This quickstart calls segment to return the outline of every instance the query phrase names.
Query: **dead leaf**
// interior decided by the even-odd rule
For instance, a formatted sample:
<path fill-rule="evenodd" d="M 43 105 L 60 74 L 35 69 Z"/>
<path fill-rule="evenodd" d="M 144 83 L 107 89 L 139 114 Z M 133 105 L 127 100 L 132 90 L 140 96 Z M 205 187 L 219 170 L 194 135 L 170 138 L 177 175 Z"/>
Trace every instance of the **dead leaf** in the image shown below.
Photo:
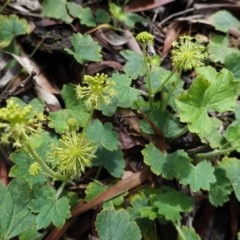
<path fill-rule="evenodd" d="M 166 4 L 175 1 L 173 0 L 147 0 L 149 1 L 143 0 L 133 0 L 135 1 L 130 1 L 130 4 L 129 4 L 123 9 L 127 12 L 135 12 L 144 11 L 156 8 Z"/>
<path fill-rule="evenodd" d="M 86 74 L 92 75 L 98 73 L 96 72 L 100 72 L 107 68 L 111 68 L 115 70 L 121 71 L 123 67 L 119 62 L 115 61 L 100 61 L 102 62 L 91 63 L 87 66 L 86 70 Z"/>
<path fill-rule="evenodd" d="M 28 73 L 29 75 L 33 75 L 33 80 L 34 87 L 38 96 L 49 105 L 54 107 L 55 108 L 61 108 L 60 104 L 57 98 L 56 98 L 54 94 L 59 94 L 60 92 L 57 88 L 52 86 L 49 82 L 45 75 L 43 73 L 39 66 L 33 61 L 23 52 L 22 51 L 22 56 L 18 56 L 10 53 L 18 62 Z"/>

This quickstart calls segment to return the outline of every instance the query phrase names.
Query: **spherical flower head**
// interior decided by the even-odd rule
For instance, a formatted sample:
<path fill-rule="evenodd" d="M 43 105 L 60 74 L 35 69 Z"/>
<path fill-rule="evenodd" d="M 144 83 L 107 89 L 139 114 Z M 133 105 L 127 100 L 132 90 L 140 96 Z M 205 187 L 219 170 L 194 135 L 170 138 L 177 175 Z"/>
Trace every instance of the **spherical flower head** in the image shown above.
<path fill-rule="evenodd" d="M 85 135 L 81 133 L 77 133 L 75 131 L 71 132 L 68 132 L 63 135 L 59 141 L 60 142 L 59 146 L 55 146 L 53 150 L 49 156 L 53 167 L 60 173 L 68 177 L 77 176 L 84 172 L 86 167 L 90 167 L 92 165 L 92 161 L 95 157 L 94 153 L 96 152 L 97 146 L 87 139 Z"/>
<path fill-rule="evenodd" d="M 35 176 L 41 171 L 41 167 L 40 167 L 39 163 L 35 162 L 34 163 L 30 165 L 29 170 L 29 174 L 33 176 Z"/>
<path fill-rule="evenodd" d="M 86 101 L 86 105 L 93 108 L 98 109 L 101 104 L 108 104 L 111 102 L 111 98 L 116 94 L 115 90 L 113 89 L 114 85 L 114 82 L 109 81 L 107 75 L 97 73 L 95 76 L 85 75 L 83 81 L 84 86 L 77 85 L 76 88 L 77 98 L 80 99 L 85 99 Z"/>
<path fill-rule="evenodd" d="M 145 31 L 144 31 L 140 33 L 136 36 L 136 40 L 141 43 L 148 45 L 153 45 L 154 40 L 154 36 L 151 34 Z"/>
<path fill-rule="evenodd" d="M 42 113 L 34 112 L 33 106 L 29 105 L 22 106 L 12 99 L 8 99 L 6 107 L 0 109 L 0 123 L 1 137 L 0 141 L 7 144 L 12 140 L 14 141 L 14 146 L 18 147 L 22 146 L 23 141 L 24 137 L 36 132 L 41 129 L 41 123 L 45 118 Z"/>
<path fill-rule="evenodd" d="M 77 119 L 72 117 L 73 118 L 69 118 L 68 120 L 68 124 L 70 131 L 78 131 L 79 127 L 79 125 Z"/>
<path fill-rule="evenodd" d="M 193 37 L 185 35 L 180 37 L 179 41 L 174 41 L 172 45 L 173 46 L 172 55 L 172 59 L 173 65 L 177 70 L 181 70 L 185 71 L 193 69 L 204 65 L 204 61 L 205 61 L 207 57 L 207 53 L 205 47 L 199 43 L 197 39 Z"/>

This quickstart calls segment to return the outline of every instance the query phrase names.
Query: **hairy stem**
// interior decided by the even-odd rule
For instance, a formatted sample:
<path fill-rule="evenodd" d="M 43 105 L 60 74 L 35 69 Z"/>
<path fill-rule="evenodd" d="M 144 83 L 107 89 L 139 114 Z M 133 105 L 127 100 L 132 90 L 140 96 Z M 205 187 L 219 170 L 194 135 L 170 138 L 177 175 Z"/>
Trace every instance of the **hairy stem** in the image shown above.
<path fill-rule="evenodd" d="M 37 154 L 32 147 L 28 142 L 28 137 L 25 135 L 23 135 L 25 141 L 25 145 L 29 154 L 31 155 L 34 160 L 35 161 L 39 164 L 44 173 L 50 177 L 57 180 L 66 181 L 67 179 L 62 175 L 53 171 Z"/>

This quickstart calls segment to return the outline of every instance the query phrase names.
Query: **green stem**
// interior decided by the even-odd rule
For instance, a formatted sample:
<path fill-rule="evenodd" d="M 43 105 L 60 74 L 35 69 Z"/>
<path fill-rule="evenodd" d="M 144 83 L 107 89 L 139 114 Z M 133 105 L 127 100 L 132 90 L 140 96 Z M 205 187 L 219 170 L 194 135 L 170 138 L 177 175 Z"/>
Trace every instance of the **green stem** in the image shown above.
<path fill-rule="evenodd" d="M 11 0 L 7 0 L 0 9 L 0 14 L 4 9 L 5 7 L 9 4 Z"/>
<path fill-rule="evenodd" d="M 179 80 L 181 75 L 181 71 L 179 72 L 178 73 L 178 77 L 174 83 L 173 82 L 173 86 L 169 94 L 168 93 L 168 97 L 165 102 L 163 102 L 162 110 L 165 111 L 167 106 L 168 106 L 169 100 L 173 93 L 177 87 L 178 83 Z"/>
<path fill-rule="evenodd" d="M 50 177 L 57 180 L 65 181 L 67 180 L 64 176 L 53 171 L 43 160 L 39 157 L 31 146 L 28 142 L 28 137 L 24 135 L 23 136 L 25 141 L 25 145 L 29 153 L 33 158 L 40 166 L 44 173 Z"/>
<path fill-rule="evenodd" d="M 171 78 L 173 75 L 174 74 L 176 73 L 172 71 L 168 76 L 161 84 L 154 93 L 155 94 L 162 90 L 162 89 L 165 85 Z"/>
<path fill-rule="evenodd" d="M 186 126 L 182 128 L 181 131 L 172 137 L 170 138 L 170 142 L 171 142 L 181 136 L 188 132 L 188 127 Z"/>
<path fill-rule="evenodd" d="M 66 183 L 67 182 L 63 182 L 59 188 L 58 189 L 56 193 L 56 199 L 58 199 L 62 193 L 65 187 Z"/>
<path fill-rule="evenodd" d="M 149 95 L 149 101 L 150 107 L 152 110 L 153 106 L 153 101 L 154 95 L 151 81 L 151 77 L 149 65 L 147 57 L 147 52 L 146 50 L 147 46 L 146 44 L 142 44 L 143 55 L 144 63 L 144 64 L 146 68 L 146 82 L 148 87 Z"/>
<path fill-rule="evenodd" d="M 210 158 L 220 155 L 226 154 L 230 152 L 235 150 L 240 147 L 240 145 L 232 147 L 230 147 L 225 149 L 217 150 L 211 152 L 205 153 L 199 153 L 195 154 L 195 157 L 198 158 Z"/>
<path fill-rule="evenodd" d="M 179 239 L 183 240 L 187 240 L 186 239 L 181 228 L 178 226 L 179 225 L 173 222 L 173 224 L 175 227 L 178 233 L 178 235 Z"/>
<path fill-rule="evenodd" d="M 88 118 L 85 126 L 84 127 L 82 132 L 84 133 L 86 129 L 89 125 L 92 119 L 94 111 L 94 109 L 96 108 L 92 107 L 89 113 L 89 117 Z"/>

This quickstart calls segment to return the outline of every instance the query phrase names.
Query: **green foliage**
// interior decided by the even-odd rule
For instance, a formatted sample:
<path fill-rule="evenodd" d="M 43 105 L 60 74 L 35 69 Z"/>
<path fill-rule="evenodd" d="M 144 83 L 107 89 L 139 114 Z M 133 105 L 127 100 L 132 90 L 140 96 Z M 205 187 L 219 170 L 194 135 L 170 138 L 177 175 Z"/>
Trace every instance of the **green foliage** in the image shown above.
<path fill-rule="evenodd" d="M 69 49 L 65 49 L 69 54 L 73 55 L 76 61 L 80 63 L 85 63 L 83 62 L 91 61 L 95 62 L 96 61 L 100 61 L 102 57 L 100 53 L 101 52 L 101 48 L 97 42 L 92 39 L 90 35 L 83 35 L 80 33 L 75 33 L 77 34 L 73 34 L 72 39 L 73 50 Z"/>
<path fill-rule="evenodd" d="M 45 173 L 41 172 L 38 174 L 34 176 L 29 173 L 29 169 L 31 165 L 34 162 L 32 158 L 22 149 L 19 150 L 11 154 L 11 159 L 14 163 L 15 164 L 11 169 L 9 175 L 9 176 L 20 179 L 24 179 L 31 187 L 36 184 L 38 183 L 41 184 L 47 181 L 49 179 L 43 174 Z"/>
<path fill-rule="evenodd" d="M 148 115 L 152 122 L 157 128 L 161 130 L 163 134 L 166 138 L 170 138 L 174 136 L 179 134 L 182 130 L 182 129 L 177 121 L 177 119 L 174 119 L 172 115 L 171 115 L 166 112 L 162 112 L 161 110 L 155 109 L 157 110 L 154 110 L 150 113 Z M 150 125 L 146 120 L 142 120 L 140 124 L 141 130 L 146 133 L 151 134 L 155 133 L 154 132 Z"/>
<path fill-rule="evenodd" d="M 80 19 L 81 24 L 85 25 L 89 27 L 94 27 L 96 26 L 96 22 L 91 10 L 89 7 L 84 8 L 78 4 L 77 4 L 73 2 L 68 2 L 67 5 L 67 7 L 69 11 L 70 15 L 71 15 L 76 18 Z"/>
<path fill-rule="evenodd" d="M 221 206 L 226 202 L 229 200 L 229 195 L 230 195 L 232 191 L 231 184 L 230 180 L 226 177 L 226 175 L 225 171 L 221 168 L 216 168 L 215 171 L 216 182 L 210 185 L 209 196 L 209 200 L 213 206 Z"/>
<path fill-rule="evenodd" d="M 89 140 L 90 140 L 97 145 L 106 149 L 110 151 L 113 151 L 118 149 L 119 143 L 118 139 L 118 135 L 116 132 L 112 131 L 113 127 L 111 123 L 106 123 L 103 125 L 99 120 L 95 120 L 91 125 L 90 124 L 86 130 L 86 134 Z"/>
<path fill-rule="evenodd" d="M 46 228 L 51 223 L 53 223 L 56 227 L 60 227 L 64 224 L 65 220 L 71 216 L 69 203 L 66 197 L 62 197 L 58 199 L 56 199 L 56 193 L 54 189 L 52 187 L 48 186 L 44 186 L 40 187 L 36 186 L 34 189 L 33 194 L 33 198 L 30 203 L 29 206 L 32 212 L 37 213 L 36 222 L 37 226 L 37 230 L 38 229 Z"/>
<path fill-rule="evenodd" d="M 234 77 L 240 79 L 240 67 L 238 63 L 240 60 L 240 50 L 238 53 L 234 53 L 227 55 L 227 57 L 225 59 L 224 64 L 227 69 L 233 73 Z"/>
<path fill-rule="evenodd" d="M 43 10 L 42 12 L 43 16 L 51 18 L 59 19 L 65 22 L 66 23 L 71 23 L 73 19 L 68 15 L 67 6 L 67 1 L 65 0 L 44 0 L 43 5 Z"/>
<path fill-rule="evenodd" d="M 144 59 L 142 55 L 139 53 L 129 50 L 125 50 L 121 52 L 121 54 L 126 60 L 126 64 L 125 64 L 123 69 L 124 71 L 130 78 L 134 80 L 138 78 L 140 76 L 144 76 L 146 73 L 146 67 L 144 63 Z"/>
<path fill-rule="evenodd" d="M 128 212 L 125 210 L 121 209 L 117 211 L 113 209 L 107 209 L 100 212 L 97 216 L 96 223 L 96 229 L 98 233 L 99 237 L 100 240 L 110 240 L 114 239 L 123 240 L 140 240 L 141 236 L 140 231 L 136 223 L 130 220 L 130 216 Z"/>
<path fill-rule="evenodd" d="M 220 168 L 224 170 L 225 170 L 226 176 L 230 181 L 232 187 L 236 196 L 239 202 L 240 200 L 240 180 L 239 176 L 240 164 L 239 160 L 235 158 L 230 158 L 226 157 L 221 161 L 220 166 Z M 225 193 L 226 195 L 226 192 Z"/>
<path fill-rule="evenodd" d="M 121 177 L 125 177 L 125 166 L 128 171 L 136 164 L 147 165 L 154 176 L 151 187 L 142 186 L 135 191 L 127 191 L 118 196 L 103 203 L 103 209 L 97 216 L 95 226 L 100 239 L 154 239 L 157 235 L 155 224 L 170 223 L 176 228 L 179 240 L 201 240 L 194 229 L 183 225 L 183 217 L 190 213 L 195 207 L 191 196 L 185 193 L 185 189 L 192 193 L 204 191 L 213 206 L 218 207 L 228 202 L 233 191 L 240 202 L 240 165 L 238 157 L 240 150 L 240 108 L 238 104 L 240 71 L 239 67 L 240 51 L 231 46 L 226 33 L 233 27 L 239 28 L 240 22 L 226 10 L 217 12 L 210 17 L 211 24 L 223 35 L 213 35 L 207 47 L 209 56 L 205 53 L 205 48 L 192 36 L 182 36 L 172 46 L 171 59 L 172 71 L 162 68 L 159 55 L 150 56 L 148 47 L 154 43 L 154 36 L 147 32 L 134 33 L 143 50 L 143 55 L 126 49 L 119 53 L 125 60 L 121 71 L 107 69 L 92 76 L 88 68 L 79 85 L 67 84 L 61 91 L 63 109 L 50 113 L 43 102 L 35 98 L 28 104 L 17 98 L 11 98 L 1 103 L 0 118 L 1 141 L 12 145 L 10 159 L 13 164 L 8 175 L 13 178 L 7 187 L 0 184 L 0 239 L 6 240 L 15 237 L 23 240 L 44 238 L 43 230 L 47 232 L 50 226 L 61 227 L 71 215 L 70 208 L 74 208 L 79 199 L 79 195 L 69 190 L 69 184 L 88 183 L 83 200 L 87 202 L 92 201 L 115 184 Z M 134 13 L 130 13 L 114 3 L 109 2 L 109 9 L 93 9 L 65 0 L 44 0 L 42 15 L 62 21 L 68 24 L 74 20 L 85 26 L 86 30 L 100 31 L 106 25 L 112 29 L 124 26 L 132 28 L 137 23 L 147 23 L 145 19 Z M 92 62 L 102 63 L 101 46 L 88 34 L 75 33 L 72 37 L 72 48 L 64 49 L 83 67 Z M 6 16 L 0 15 L 0 47 L 7 47 L 14 43 L 15 37 L 31 32 L 30 27 L 25 20 L 19 18 L 15 15 Z M 136 112 L 133 118 L 131 114 L 122 117 L 118 108 L 126 108 Z M 218 72 L 211 66 L 196 68 L 205 64 L 207 56 L 213 65 L 217 62 Z M 186 74 L 181 75 L 181 71 L 191 71 L 195 79 L 186 82 Z M 131 158 L 138 144 L 141 148 L 141 153 Z M 163 133 L 163 140 L 156 134 L 156 129 Z M 107 179 L 112 183 L 108 185 L 101 182 Z M 159 142 L 165 140 L 164 150 Z M 107 51 L 103 48 L 104 60 L 106 55 Z M 161 180 L 161 187 L 156 183 Z"/>
<path fill-rule="evenodd" d="M 218 11 L 210 17 L 212 24 L 215 28 L 217 30 L 226 33 L 228 32 L 230 28 L 236 28 L 236 29 L 240 28 L 240 21 L 233 15 L 228 11 L 226 10 L 220 10 L 222 11 Z"/>
<path fill-rule="evenodd" d="M 115 19 L 131 28 L 137 23 L 146 23 L 147 21 L 146 19 L 134 13 L 129 13 L 125 12 L 122 8 L 114 3 L 110 3 L 109 6 L 109 10 L 113 17 Z"/>
<path fill-rule="evenodd" d="M 212 118 L 208 116 L 208 112 L 215 111 L 219 112 L 232 111 L 236 105 L 236 101 L 238 90 L 239 82 L 235 81 L 232 73 L 225 69 L 222 69 L 219 73 L 215 71 L 212 67 L 204 67 L 197 69 L 197 75 L 189 89 L 184 93 L 179 96 L 176 103 L 179 110 L 180 120 L 187 123 L 190 131 L 203 135 L 207 133 L 211 132 L 212 129 L 216 129 L 216 122 Z"/>
<path fill-rule="evenodd" d="M 192 167 L 190 163 L 188 155 L 182 150 L 180 150 L 176 152 L 165 155 L 151 143 L 147 145 L 146 145 L 145 149 L 142 151 L 144 158 L 144 163 L 150 166 L 153 173 L 157 175 L 162 175 L 164 178 L 169 179 L 177 178 L 179 179 L 188 178 L 191 168 Z"/>
<path fill-rule="evenodd" d="M 99 148 L 97 152 L 96 153 L 97 158 L 93 160 L 93 165 L 98 166 L 102 166 L 113 176 L 117 178 L 121 177 L 122 176 L 124 171 L 125 163 L 123 156 L 123 152 L 119 149 L 118 150 L 110 151 L 104 148 Z"/>
<path fill-rule="evenodd" d="M 117 100 L 116 105 L 119 107 L 127 108 L 132 106 L 134 101 L 135 101 L 139 98 L 140 92 L 140 91 L 130 86 L 132 81 L 127 75 L 118 73 L 114 73 L 109 80 L 115 82 L 114 89 L 116 92 L 116 98 Z"/>
<path fill-rule="evenodd" d="M 185 226 L 183 226 L 181 230 L 182 236 L 180 234 L 179 239 L 180 240 L 201 240 L 199 236 L 197 234 L 193 228 L 189 228 Z"/>
<path fill-rule="evenodd" d="M 219 62 L 223 64 L 225 61 L 226 57 L 235 53 L 238 54 L 239 52 L 239 50 L 230 46 L 228 39 L 225 35 L 214 35 L 210 40 L 210 41 L 207 48 L 208 50 L 210 60 L 214 62 Z"/>
<path fill-rule="evenodd" d="M 27 22 L 25 19 L 21 19 L 17 16 L 12 14 L 12 15 L 7 16 L 3 15 L 0 15 L 0 48 L 3 48 L 8 46 L 16 36 L 23 35 L 28 33 L 31 31 L 31 27 Z"/>
<path fill-rule="evenodd" d="M 182 184 L 187 185 L 189 184 L 192 191 L 195 192 L 199 191 L 201 189 L 205 190 L 209 190 L 210 188 L 210 184 L 215 182 L 216 180 L 215 176 L 214 175 L 214 168 L 209 161 L 204 160 L 196 165 L 191 167 L 189 175 L 186 177 L 181 178 L 180 181 Z"/>
<path fill-rule="evenodd" d="M 75 88 L 73 84 L 69 84 L 64 86 L 61 92 L 61 94 L 65 104 L 66 109 L 62 109 L 56 112 L 51 112 L 49 116 L 50 120 L 49 126 L 55 129 L 56 132 L 61 133 L 70 130 L 70 125 L 69 127 L 68 121 L 69 119 L 74 118 L 77 122 L 80 128 L 81 127 L 85 126 L 89 115 L 84 104 L 81 100 L 77 99 L 76 94 Z"/>
<path fill-rule="evenodd" d="M 31 212 L 28 207 L 30 202 L 32 198 L 32 194 L 27 185 L 24 181 L 18 180 L 12 180 L 9 185 L 5 188 L 0 182 L 0 210 L 1 214 L 0 219 L 0 239 L 7 240 L 17 236 L 22 233 L 31 229 L 35 227 L 35 216 Z"/>

